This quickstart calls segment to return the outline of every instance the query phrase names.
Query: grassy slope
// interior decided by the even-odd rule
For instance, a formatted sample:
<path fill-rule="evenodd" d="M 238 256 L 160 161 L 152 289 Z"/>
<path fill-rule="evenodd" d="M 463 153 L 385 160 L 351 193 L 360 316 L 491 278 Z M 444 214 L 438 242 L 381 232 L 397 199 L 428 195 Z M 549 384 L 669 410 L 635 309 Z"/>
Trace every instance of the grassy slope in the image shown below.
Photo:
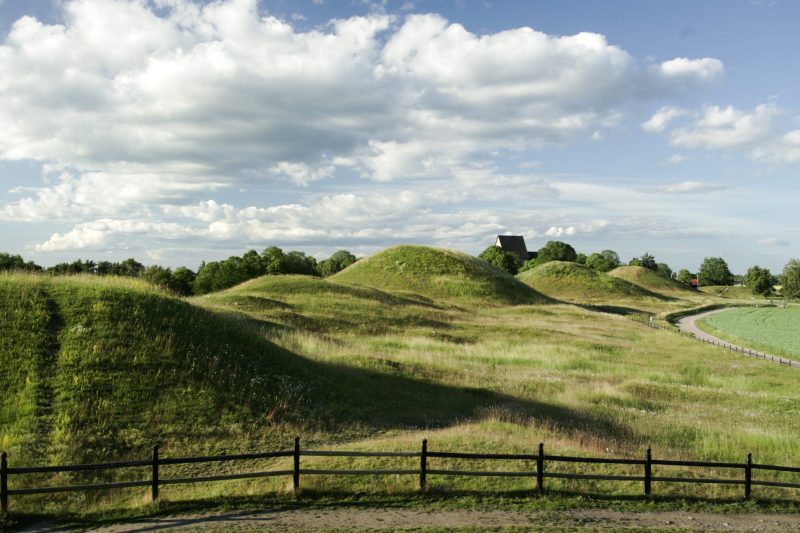
<path fill-rule="evenodd" d="M 384 284 L 384 290 L 358 286 L 353 268 L 331 281 L 295 276 L 259 279 L 188 304 L 143 286 L 81 279 L 52 281 L 17 276 L 2 278 L 4 322 L 27 347 L 13 353 L 31 353 L 17 362 L 4 361 L 4 386 L 14 389 L 13 402 L 3 402 L 3 426 L 13 412 L 16 435 L 35 425 L 23 415 L 35 405 L 36 390 L 16 377 L 40 354 L 56 351 L 61 359 L 84 365 L 79 372 L 64 372 L 64 377 L 89 376 L 89 383 L 78 388 L 65 419 L 86 421 L 82 435 L 73 423 L 73 436 L 86 440 L 96 427 L 136 452 L 155 435 L 168 440 L 168 455 L 199 450 L 230 451 L 286 446 L 295 432 L 313 444 L 353 449 L 416 449 L 425 436 L 433 449 L 532 451 L 539 440 L 558 452 L 640 457 L 649 445 L 657 456 L 741 460 L 743 452 L 752 451 L 759 462 L 795 463 L 800 405 L 795 375 L 758 360 L 740 357 L 668 332 L 641 327 L 623 318 L 564 305 L 483 305 L 474 288 L 467 298 L 432 297 L 441 269 L 431 280 L 406 278 L 392 266 L 385 271 L 366 260 L 365 285 Z M 209 362 L 196 374 L 184 373 L 191 361 L 208 361 L 216 353 L 218 361 L 249 361 L 268 376 L 278 372 L 304 385 L 302 397 L 282 403 L 266 393 L 260 408 L 239 406 L 237 389 L 208 374 Z M 308 478 L 303 487 L 354 490 L 413 490 L 413 478 Z M 530 488 L 530 480 L 435 478 L 433 483 L 464 488 Z M 172 498 L 210 496 L 249 490 L 237 485 L 175 486 L 164 492 Z M 659 486 L 658 493 L 738 494 L 738 488 Z M 307 468 L 343 466 L 342 458 L 303 458 Z M 285 480 L 244 481 L 255 490 L 284 490 Z M 158 371 L 168 376 L 169 390 L 151 390 L 148 383 Z M 550 487 L 593 489 L 596 485 L 553 480 Z M 48 300 L 59 304 L 61 325 L 47 317 Z M 437 460 L 434 467 L 476 467 L 457 460 Z M 604 485 L 602 491 L 639 492 L 624 483 Z M 352 466 L 396 465 L 389 460 L 369 459 Z M 286 415 L 264 416 L 265 407 L 284 406 Z M 53 324 L 57 342 L 40 333 L 43 324 Z M 144 410 L 140 421 L 126 417 L 134 406 Z M 149 410 L 149 394 L 159 398 L 160 410 Z M 405 281 L 421 289 L 422 295 L 413 295 Z M 119 450 L 105 450 L 107 456 L 121 457 Z M 664 305 L 682 306 L 684 301 L 665 301 Z M 518 469 L 510 462 L 496 467 Z M 414 250 L 402 247 L 404 258 Z M 140 491 L 130 501 L 141 501 Z"/>
<path fill-rule="evenodd" d="M 702 329 L 721 338 L 740 345 L 762 350 L 770 354 L 781 355 L 796 359 L 800 357 L 800 338 L 797 333 L 800 329 L 800 306 L 790 306 L 786 308 L 739 308 L 710 316 L 698 322 L 698 326 Z"/>
<path fill-rule="evenodd" d="M 331 278 L 335 283 L 356 284 L 374 287 L 381 290 L 409 292 L 435 299 L 460 298 L 506 304 L 534 303 L 543 300 L 542 297 L 507 273 L 477 258 L 457 252 L 422 246 L 404 246 L 393 247 L 361 260 Z"/>
<path fill-rule="evenodd" d="M 667 299 L 661 295 L 654 293 L 627 281 L 598 272 L 583 265 L 570 262 L 552 261 L 521 273 L 517 276 L 519 280 L 545 295 L 555 299 L 577 303 L 596 304 L 605 304 L 634 303 L 655 305 Z"/>
<path fill-rule="evenodd" d="M 751 289 L 743 286 L 705 286 L 698 289 L 700 291 L 707 294 L 728 299 L 747 300 L 757 299 L 762 300 L 764 297 L 754 294 Z"/>
<path fill-rule="evenodd" d="M 651 291 L 670 296 L 685 297 L 690 297 L 698 292 L 685 285 L 672 279 L 668 279 L 651 270 L 637 266 L 622 266 L 610 271 L 608 275 L 626 280 L 639 286 Z"/>

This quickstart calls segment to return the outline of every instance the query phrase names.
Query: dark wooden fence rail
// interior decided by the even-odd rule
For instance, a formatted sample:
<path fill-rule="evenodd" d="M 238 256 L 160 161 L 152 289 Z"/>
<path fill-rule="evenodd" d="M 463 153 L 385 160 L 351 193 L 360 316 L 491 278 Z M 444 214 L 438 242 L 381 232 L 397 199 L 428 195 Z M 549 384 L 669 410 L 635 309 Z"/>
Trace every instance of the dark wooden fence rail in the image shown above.
<path fill-rule="evenodd" d="M 620 481 L 643 483 L 643 496 L 652 497 L 652 482 L 744 485 L 744 498 L 751 498 L 752 486 L 761 486 L 800 489 L 800 482 L 753 480 L 753 470 L 800 474 L 800 467 L 754 464 L 750 453 L 743 463 L 667 460 L 653 459 L 651 449 L 646 450 L 645 459 L 583 457 L 545 454 L 544 445 L 540 443 L 537 454 L 474 453 L 429 451 L 424 439 L 420 451 L 373 452 L 301 450 L 300 439 L 296 437 L 293 449 L 269 452 L 197 457 L 160 458 L 158 446 L 153 447 L 151 458 L 145 460 L 42 467 L 9 467 L 7 453 L 2 453 L 0 467 L 0 502 L 3 512 L 8 512 L 9 496 L 150 486 L 152 500 L 159 498 L 159 487 L 163 485 L 281 476 L 292 476 L 294 492 L 299 492 L 301 475 L 408 475 L 419 476 L 419 489 L 424 492 L 428 487 L 428 475 L 461 476 L 535 477 L 538 493 L 545 493 L 545 478 L 581 480 Z M 150 468 L 150 479 L 131 481 L 8 489 L 10 476 L 40 473 L 57 473 L 120 469 L 124 468 Z M 165 465 L 241 461 L 278 458 L 292 456 L 292 469 L 161 479 L 159 475 L 159 467 Z M 414 469 L 303 469 L 300 460 L 302 456 L 311 457 L 339 457 L 420 458 L 420 468 Z M 535 469 L 510 471 L 500 470 L 458 470 L 429 468 L 429 460 L 436 458 L 488 461 L 525 461 L 537 464 Z M 624 465 L 642 467 L 642 475 L 617 475 L 550 471 L 544 467 L 557 463 Z M 693 467 L 742 470 L 742 476 L 737 478 L 714 478 L 653 475 L 653 466 L 672 467 Z"/>

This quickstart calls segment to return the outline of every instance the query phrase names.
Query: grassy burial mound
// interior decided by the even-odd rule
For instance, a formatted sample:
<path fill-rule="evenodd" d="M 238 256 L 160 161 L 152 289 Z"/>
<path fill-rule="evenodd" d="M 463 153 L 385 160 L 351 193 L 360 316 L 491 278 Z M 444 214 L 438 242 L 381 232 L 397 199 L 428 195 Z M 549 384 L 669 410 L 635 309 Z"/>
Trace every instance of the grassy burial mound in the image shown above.
<path fill-rule="evenodd" d="M 571 262 L 557 261 L 552 261 L 521 273 L 516 278 L 538 291 L 552 298 L 577 303 L 619 303 L 625 301 L 638 301 L 644 299 L 656 300 L 662 297 L 625 280 L 596 271 L 586 266 Z"/>
<path fill-rule="evenodd" d="M 330 278 L 337 283 L 365 285 L 389 292 L 409 292 L 435 299 L 461 298 L 471 300 L 481 300 L 501 304 L 521 304 L 543 302 L 544 298 L 509 274 L 477 258 L 458 252 L 422 246 L 403 245 L 384 250 L 368 258 L 361 260 Z"/>
<path fill-rule="evenodd" d="M 716 296 L 727 299 L 743 300 L 760 299 L 764 299 L 765 297 L 754 293 L 750 288 L 743 286 L 705 286 L 699 287 L 699 291 L 709 295 Z"/>
<path fill-rule="evenodd" d="M 219 311 L 243 314 L 271 328 L 321 333 L 342 332 L 376 334 L 396 331 L 409 332 L 419 331 L 422 335 L 432 332 L 440 332 L 450 327 L 442 307 L 424 298 L 391 294 L 371 287 L 341 284 L 310 276 L 288 275 L 284 276 L 265 276 L 246 282 L 227 290 L 194 299 L 197 304 Z"/>
<path fill-rule="evenodd" d="M 262 423 L 265 416 L 274 416 L 309 387 L 308 371 L 296 357 L 253 334 L 246 327 L 179 300 L 143 282 L 109 278 L 56 278 L 22 275 L 0 275 L 0 388 L 0 443 L 17 461 L 62 462 L 140 456 L 154 443 L 186 443 L 218 438 L 249 422 Z"/>
<path fill-rule="evenodd" d="M 609 272 L 609 276 L 625 280 L 641 287 L 649 291 L 670 297 L 689 297 L 698 293 L 684 284 L 674 280 L 666 278 L 651 270 L 638 266 L 621 266 Z"/>

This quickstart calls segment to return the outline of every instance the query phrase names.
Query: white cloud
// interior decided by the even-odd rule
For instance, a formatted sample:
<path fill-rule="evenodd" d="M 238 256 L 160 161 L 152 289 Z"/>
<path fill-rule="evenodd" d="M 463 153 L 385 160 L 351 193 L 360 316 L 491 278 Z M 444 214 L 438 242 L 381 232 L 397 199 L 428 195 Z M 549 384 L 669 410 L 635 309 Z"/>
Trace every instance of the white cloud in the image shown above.
<path fill-rule="evenodd" d="M 721 184 L 696 181 L 685 181 L 678 183 L 657 187 L 655 190 L 662 193 L 673 194 L 704 194 L 724 190 L 730 188 L 729 186 Z"/>
<path fill-rule="evenodd" d="M 790 242 L 784 239 L 772 237 L 770 238 L 766 238 L 758 241 L 758 244 L 769 246 L 789 246 Z"/>
<path fill-rule="evenodd" d="M 290 23 L 260 12 L 258 0 L 223 0 L 201 4 L 187 0 L 65 0 L 57 3 L 64 24 L 45 24 L 31 17 L 18 19 L 0 46 L 0 160 L 37 161 L 47 167 L 46 182 L 17 188 L 15 200 L 0 206 L 0 220 L 66 222 L 69 226 L 40 245 L 41 251 L 122 247 L 142 242 L 146 249 L 159 249 L 146 239 L 214 239 L 245 243 L 278 238 L 305 242 L 315 239 L 369 239 L 439 235 L 444 239 L 463 239 L 468 231 L 492 232 L 506 224 L 557 231 L 583 231 L 585 219 L 564 222 L 545 213 L 508 215 L 512 223 L 504 222 L 499 210 L 464 207 L 463 203 L 519 201 L 522 196 L 534 203 L 558 197 L 560 191 L 541 177 L 500 172 L 502 155 L 588 137 L 601 139 L 604 130 L 620 126 L 629 103 L 677 93 L 718 78 L 724 70 L 718 60 L 677 58 L 651 67 L 598 34 L 550 35 L 525 27 L 479 36 L 436 15 L 411 15 L 401 21 L 380 13 L 334 21 L 300 32 Z M 276 206 L 239 208 L 212 198 L 220 189 L 273 189 L 278 185 L 303 188 L 303 195 Z M 336 190 L 338 182 L 360 177 L 382 188 L 401 181 L 392 194 Z M 324 185 L 334 192 L 318 193 Z"/>
<path fill-rule="evenodd" d="M 698 82 L 705 83 L 718 81 L 724 75 L 724 66 L 718 59 L 712 58 L 693 59 L 682 57 L 662 62 L 658 67 L 658 72 L 663 78 L 688 82 Z"/>
<path fill-rule="evenodd" d="M 688 148 L 729 149 L 751 147 L 769 137 L 771 133 L 774 118 L 780 113 L 777 107 L 771 104 L 762 104 L 757 106 L 751 114 L 729 106 L 724 108 L 717 106 L 707 106 L 690 127 L 677 129 L 672 131 L 670 138 L 671 144 Z"/>
<path fill-rule="evenodd" d="M 682 154 L 676 153 L 669 157 L 667 161 L 671 164 L 673 165 L 677 165 L 685 161 L 687 159 Z"/>
<path fill-rule="evenodd" d="M 672 120 L 678 117 L 686 115 L 688 111 L 672 106 L 666 106 L 661 108 L 647 121 L 642 124 L 642 129 L 649 132 L 662 132 Z"/>
<path fill-rule="evenodd" d="M 571 226 L 567 227 L 555 226 L 551 226 L 543 233 L 547 236 L 552 237 L 557 237 L 570 236 L 575 235 L 576 231 L 575 227 Z"/>
<path fill-rule="evenodd" d="M 796 163 L 800 162 L 800 130 L 792 130 L 783 135 L 760 146 L 756 147 L 753 151 L 753 158 L 771 163 Z"/>

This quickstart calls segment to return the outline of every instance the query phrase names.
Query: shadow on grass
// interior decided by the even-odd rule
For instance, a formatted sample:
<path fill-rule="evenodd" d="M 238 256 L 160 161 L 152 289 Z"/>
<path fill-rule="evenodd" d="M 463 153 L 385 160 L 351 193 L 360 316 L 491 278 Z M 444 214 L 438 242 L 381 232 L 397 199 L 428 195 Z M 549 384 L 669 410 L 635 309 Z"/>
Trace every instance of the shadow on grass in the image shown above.
<path fill-rule="evenodd" d="M 31 513 L 7 516 L 3 524 L 7 530 L 36 528 L 51 531 L 63 531 L 107 527 L 124 522 L 127 531 L 158 531 L 192 527 L 236 527 L 237 522 L 260 520 L 263 527 L 268 527 L 270 518 L 287 512 L 347 509 L 372 510 L 404 510 L 426 512 L 483 509 L 536 512 L 552 512 L 594 509 L 633 513 L 675 511 L 717 513 L 723 516 L 730 513 L 797 513 L 800 509 L 799 501 L 786 499 L 748 501 L 738 498 L 675 496 L 656 496 L 646 499 L 642 495 L 608 494 L 581 491 L 549 490 L 543 495 L 536 490 L 482 491 L 449 490 L 442 488 L 423 493 L 416 491 L 377 493 L 330 491 L 303 491 L 298 495 L 271 493 L 186 500 L 164 500 L 141 507 L 97 513 L 76 513 L 57 516 Z"/>

